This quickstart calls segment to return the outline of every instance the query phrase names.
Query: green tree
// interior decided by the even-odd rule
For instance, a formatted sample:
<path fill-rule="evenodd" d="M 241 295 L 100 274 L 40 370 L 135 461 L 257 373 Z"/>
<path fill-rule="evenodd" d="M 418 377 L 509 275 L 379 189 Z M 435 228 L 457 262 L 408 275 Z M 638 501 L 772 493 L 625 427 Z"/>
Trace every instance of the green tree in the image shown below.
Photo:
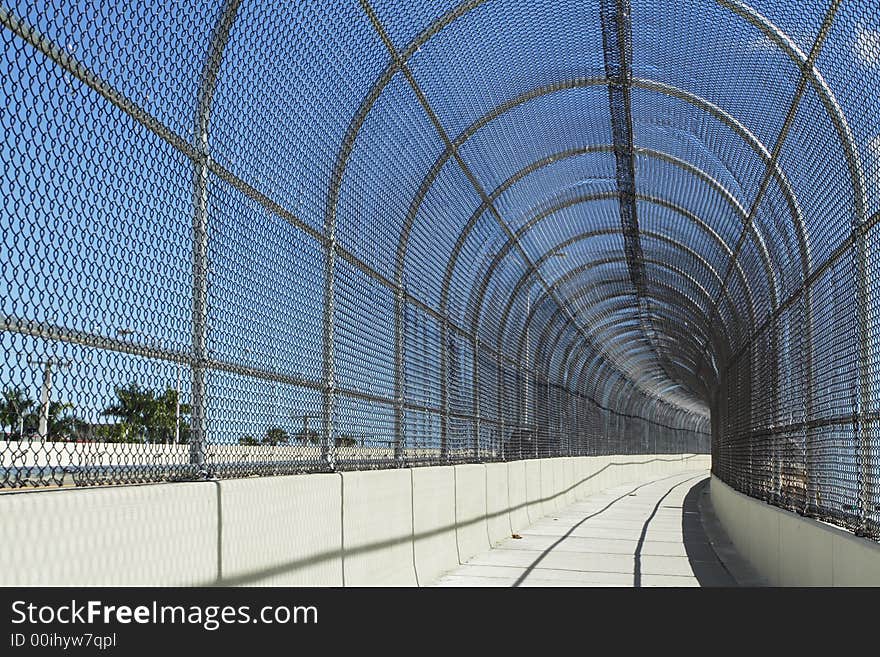
<path fill-rule="evenodd" d="M 336 438 L 335 443 L 336 447 L 354 447 L 358 445 L 358 442 L 356 438 L 343 434 Z"/>
<path fill-rule="evenodd" d="M 310 444 L 317 445 L 320 441 L 320 437 L 317 431 L 312 429 L 301 429 L 294 437 L 295 442 L 303 445 Z"/>
<path fill-rule="evenodd" d="M 49 438 L 75 438 L 82 426 L 83 422 L 75 413 L 73 405 L 67 402 L 55 402 L 53 401 L 49 403 L 49 409 L 47 427 L 47 431 Z M 37 423 L 39 413 L 37 411 Z"/>
<path fill-rule="evenodd" d="M 118 418 L 117 426 L 107 430 L 109 440 L 119 442 L 133 442 L 170 443 L 174 441 L 176 429 L 178 396 L 176 389 L 168 388 L 160 394 L 136 383 L 131 383 L 126 386 L 115 387 L 116 401 L 104 408 L 103 415 Z M 189 422 L 184 416 L 191 412 L 188 404 L 180 404 L 180 443 L 188 443 L 191 431 Z"/>
<path fill-rule="evenodd" d="M 41 409 L 38 403 L 30 398 L 22 388 L 7 387 L 3 392 L 0 401 L 0 425 L 8 426 L 10 434 L 14 439 L 19 436 L 28 437 L 38 432 Z M 50 401 L 47 422 L 47 440 L 73 438 L 77 436 L 82 427 L 83 423 L 74 411 L 73 405 L 67 402 L 55 401 Z"/>
<path fill-rule="evenodd" d="M 263 444 L 273 446 L 287 444 L 290 438 L 288 432 L 281 427 L 273 426 L 267 429 L 262 441 Z"/>
<path fill-rule="evenodd" d="M 10 434 L 14 437 L 30 435 L 37 430 L 38 417 L 33 413 L 37 404 L 29 397 L 24 389 L 13 387 L 7 387 L 3 392 L 0 401 L 0 425 L 9 427 Z"/>
<path fill-rule="evenodd" d="M 244 435 L 239 440 L 239 445 L 250 446 L 255 446 L 261 444 L 257 439 L 250 435 Z"/>

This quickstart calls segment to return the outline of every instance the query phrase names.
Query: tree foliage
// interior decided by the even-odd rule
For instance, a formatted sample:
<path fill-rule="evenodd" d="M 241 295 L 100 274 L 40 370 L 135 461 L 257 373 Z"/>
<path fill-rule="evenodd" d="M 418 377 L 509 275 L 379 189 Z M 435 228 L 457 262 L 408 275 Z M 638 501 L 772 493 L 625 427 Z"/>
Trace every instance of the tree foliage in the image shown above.
<path fill-rule="evenodd" d="M 101 415 L 117 418 L 118 422 L 98 431 L 105 434 L 102 438 L 109 442 L 133 442 L 170 443 L 174 442 L 176 429 L 178 392 L 170 387 L 160 394 L 136 383 L 131 383 L 126 386 L 115 387 L 116 400 L 105 408 Z M 189 421 L 185 416 L 189 416 L 190 410 L 189 404 L 180 404 L 180 443 L 188 443 L 191 431 Z"/>
<path fill-rule="evenodd" d="M 41 411 L 39 403 L 30 397 L 24 389 L 16 387 L 7 387 L 0 398 L 0 425 L 7 427 L 10 438 L 29 438 L 38 433 Z M 75 414 L 73 404 L 59 401 L 50 401 L 47 422 L 47 440 L 59 440 L 76 438 L 83 425 L 82 420 Z"/>

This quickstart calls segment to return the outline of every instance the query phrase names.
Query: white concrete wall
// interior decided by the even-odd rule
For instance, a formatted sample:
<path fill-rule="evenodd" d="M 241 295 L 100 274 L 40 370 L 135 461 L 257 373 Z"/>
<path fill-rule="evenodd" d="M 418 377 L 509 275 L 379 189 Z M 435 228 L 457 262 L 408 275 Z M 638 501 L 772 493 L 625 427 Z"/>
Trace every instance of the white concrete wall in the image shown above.
<path fill-rule="evenodd" d="M 347 472 L 342 473 L 343 547 L 344 581 L 346 586 L 399 586 L 416 585 L 413 549 L 413 512 L 411 475 L 407 469 Z"/>
<path fill-rule="evenodd" d="M 342 553 L 342 480 L 340 474 L 316 474 L 309 476 L 288 476 L 224 480 L 217 483 L 220 490 L 219 500 L 222 520 L 220 542 L 222 550 L 220 563 L 221 577 L 224 584 L 244 584 L 282 586 L 343 586 Z"/>
<path fill-rule="evenodd" d="M 534 522 L 545 515 L 542 502 L 542 477 L 541 460 L 525 460 L 525 467 L 526 510 L 530 524 Z"/>
<path fill-rule="evenodd" d="M 738 492 L 713 475 L 710 486 L 710 495 L 715 512 L 731 541 L 739 552 L 761 576 L 774 586 L 880 586 L 880 544 L 854 535 L 843 529 L 789 512 Z"/>
<path fill-rule="evenodd" d="M 218 572 L 218 485 L 208 482 L 84 489 L 32 491 L 0 494 L 0 585 L 78 586 L 199 585 L 214 583 Z"/>
<path fill-rule="evenodd" d="M 412 482 L 414 539 L 413 548 L 416 571 L 420 582 L 430 581 L 459 564 L 459 557 L 456 536 L 456 492 L 454 467 L 420 467 L 410 470 Z"/>
<path fill-rule="evenodd" d="M 336 586 L 425 584 L 546 514 L 597 492 L 637 479 L 708 467 L 708 457 L 640 456 L 560 458 L 503 463 L 241 479 L 205 482 L 0 493 L 0 585 L 297 585 Z M 870 551 L 856 541 L 851 548 L 855 565 L 833 552 L 838 581 L 864 580 L 857 564 L 868 563 Z M 778 534 L 795 543 L 801 540 L 795 530 L 783 527 Z"/>
<path fill-rule="evenodd" d="M 489 542 L 493 545 L 502 539 L 510 537 L 513 532 L 510 520 L 511 497 L 509 486 L 509 469 L 507 463 L 495 463 L 485 465 L 486 475 L 486 497 L 487 527 Z"/>
<path fill-rule="evenodd" d="M 508 494 L 509 518 L 512 534 L 519 531 L 530 525 L 527 509 L 526 466 L 526 461 L 512 461 L 507 463 L 508 475 Z"/>
<path fill-rule="evenodd" d="M 486 484 L 486 466 L 481 464 L 455 465 L 456 534 L 459 558 L 462 563 L 475 555 L 487 551 L 490 546 L 487 525 Z"/>

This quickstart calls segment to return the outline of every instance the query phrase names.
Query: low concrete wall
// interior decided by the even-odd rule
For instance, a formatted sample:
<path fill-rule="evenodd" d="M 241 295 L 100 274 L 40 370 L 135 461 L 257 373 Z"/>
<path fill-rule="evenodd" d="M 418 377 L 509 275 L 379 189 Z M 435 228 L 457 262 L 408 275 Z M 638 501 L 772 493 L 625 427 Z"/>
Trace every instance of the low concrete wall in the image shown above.
<path fill-rule="evenodd" d="M 417 584 L 412 543 L 413 535 L 413 511 L 411 474 L 407 469 L 343 472 L 342 510 L 344 582 L 346 586 L 410 586 Z"/>
<path fill-rule="evenodd" d="M 462 563 L 475 555 L 486 551 L 490 548 L 487 525 L 486 482 L 486 466 L 481 464 L 455 465 L 456 535 L 457 539 L 459 559 Z"/>
<path fill-rule="evenodd" d="M 542 500 L 543 495 L 542 490 L 542 479 L 541 460 L 527 460 L 525 463 L 526 510 L 530 524 L 534 522 L 545 515 Z"/>
<path fill-rule="evenodd" d="M 343 582 L 342 553 L 342 478 L 337 474 L 318 474 L 310 476 L 294 476 L 224 480 L 219 482 L 218 515 L 221 519 L 219 577 L 224 584 L 255 584 L 279 586 L 341 586 Z"/>
<path fill-rule="evenodd" d="M 513 461 L 507 463 L 508 473 L 508 515 L 512 533 L 522 530 L 530 524 L 527 510 L 526 461 Z"/>
<path fill-rule="evenodd" d="M 453 568 L 460 562 L 456 537 L 456 500 L 455 471 L 453 467 L 427 467 L 411 469 L 413 504 L 413 553 L 419 582 L 431 581 L 444 572 Z"/>
<path fill-rule="evenodd" d="M 12 493 L 0 494 L 0 585 L 75 586 L 100 585 L 115 586 L 138 585 L 199 585 L 213 582 L 217 578 L 219 555 L 219 486 L 213 483 L 182 483 L 176 484 Z"/>
<path fill-rule="evenodd" d="M 718 518 L 736 549 L 762 577 L 775 586 L 880 586 L 880 546 L 876 542 L 855 536 L 846 530 L 775 507 L 737 491 L 713 475 L 710 486 L 711 501 Z"/>
<path fill-rule="evenodd" d="M 11 492 L 0 495 L 0 585 L 289 585 L 340 586 L 425 584 L 546 514 L 612 486 L 691 469 L 708 469 L 708 455 L 643 455 L 562 458 L 501 463 L 132 486 Z M 833 553 L 840 581 L 864 575 Z"/>
<path fill-rule="evenodd" d="M 509 470 L 507 463 L 495 463 L 485 465 L 486 475 L 486 499 L 487 527 L 489 542 L 493 545 L 497 542 L 510 536 L 513 532 L 510 519 L 511 498 L 510 493 Z"/>

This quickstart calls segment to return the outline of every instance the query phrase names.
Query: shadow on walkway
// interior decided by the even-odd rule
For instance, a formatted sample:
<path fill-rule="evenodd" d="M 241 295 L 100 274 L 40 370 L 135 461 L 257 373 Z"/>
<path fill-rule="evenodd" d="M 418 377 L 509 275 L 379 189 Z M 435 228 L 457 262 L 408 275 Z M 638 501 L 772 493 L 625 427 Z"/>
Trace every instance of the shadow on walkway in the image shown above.
<path fill-rule="evenodd" d="M 684 498 L 682 510 L 682 530 L 685 549 L 693 572 L 702 587 L 734 587 L 738 585 L 718 556 L 710 543 L 703 524 L 700 502 L 701 497 L 708 494 L 708 489 L 710 478 L 706 477 L 692 486 Z"/>

